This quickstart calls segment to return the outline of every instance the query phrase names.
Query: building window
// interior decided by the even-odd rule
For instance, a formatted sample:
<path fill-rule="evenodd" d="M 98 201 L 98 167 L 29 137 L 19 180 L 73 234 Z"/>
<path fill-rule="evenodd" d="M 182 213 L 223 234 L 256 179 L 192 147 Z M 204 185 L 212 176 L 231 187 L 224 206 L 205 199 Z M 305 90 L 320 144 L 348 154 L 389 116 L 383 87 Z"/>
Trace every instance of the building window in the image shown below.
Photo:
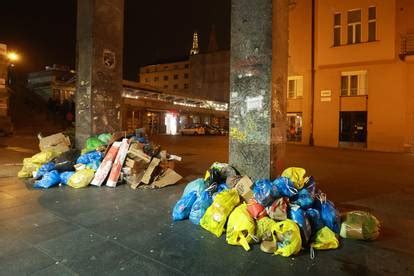
<path fill-rule="evenodd" d="M 164 78 L 164 81 L 168 81 L 169 77 L 168 76 L 164 76 L 163 80 Z"/>
<path fill-rule="evenodd" d="M 175 84 L 174 87 L 174 89 L 178 89 L 178 84 Z"/>
<path fill-rule="evenodd" d="M 157 82 L 159 79 L 159 77 L 154 77 L 154 81 Z"/>
<path fill-rule="evenodd" d="M 303 76 L 292 76 L 288 78 L 288 98 L 291 99 L 299 98 L 303 97 Z"/>
<path fill-rule="evenodd" d="M 348 11 L 348 44 L 352 44 L 361 43 L 361 10 L 350 10 L 352 11 Z"/>
<path fill-rule="evenodd" d="M 149 79 L 147 78 L 145 78 L 145 82 L 148 83 L 149 81 Z"/>
<path fill-rule="evenodd" d="M 302 139 L 302 134 L 303 120 L 302 113 L 287 113 L 287 127 L 288 125 L 287 134 L 287 141 L 294 142 L 300 142 Z"/>
<path fill-rule="evenodd" d="M 187 73 L 185 73 L 184 76 L 185 79 L 188 79 L 189 78 L 189 74 Z"/>
<path fill-rule="evenodd" d="M 189 68 L 189 64 L 185 64 L 185 67 L 186 69 Z"/>
<path fill-rule="evenodd" d="M 163 87 L 164 89 L 168 89 L 168 85 L 164 85 Z"/>
<path fill-rule="evenodd" d="M 354 96 L 367 95 L 367 72 L 365 71 L 359 71 L 355 72 L 343 72 L 341 78 L 341 96 Z"/>
<path fill-rule="evenodd" d="M 368 41 L 373 42 L 371 41 L 376 41 L 376 7 L 369 7 L 368 14 Z"/>
<path fill-rule="evenodd" d="M 184 86 L 185 89 L 188 89 L 189 88 L 189 84 L 187 83 L 185 83 Z"/>
<path fill-rule="evenodd" d="M 168 66 L 164 66 L 164 70 L 168 70 L 169 67 Z"/>
<path fill-rule="evenodd" d="M 340 13 L 336 13 L 334 16 L 334 40 L 333 42 L 334 46 L 340 46 L 341 44 L 341 15 Z"/>
<path fill-rule="evenodd" d="M 179 78 L 177 73 L 176 75 L 175 73 L 174 78 L 174 80 L 177 80 Z"/>

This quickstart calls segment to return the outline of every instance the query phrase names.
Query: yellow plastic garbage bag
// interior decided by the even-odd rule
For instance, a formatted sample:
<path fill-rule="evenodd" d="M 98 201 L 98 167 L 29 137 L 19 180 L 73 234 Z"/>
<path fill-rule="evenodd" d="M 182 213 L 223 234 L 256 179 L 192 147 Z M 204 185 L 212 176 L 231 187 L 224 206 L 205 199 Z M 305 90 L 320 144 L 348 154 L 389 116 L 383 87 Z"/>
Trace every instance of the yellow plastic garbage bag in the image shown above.
<path fill-rule="evenodd" d="M 301 249 L 302 239 L 301 241 L 300 230 L 298 226 L 294 221 L 288 219 L 283 221 L 276 223 L 277 225 L 276 230 L 278 243 L 277 244 L 278 247 L 274 255 L 280 255 L 286 257 L 299 253 Z"/>
<path fill-rule="evenodd" d="M 224 226 L 231 211 L 239 204 L 240 200 L 238 192 L 234 188 L 229 190 L 225 190 L 219 193 L 215 198 L 211 206 L 207 210 L 200 222 L 201 227 L 214 234 L 218 237 L 220 237 L 224 230 Z"/>
<path fill-rule="evenodd" d="M 272 240 L 277 241 L 277 231 L 276 233 L 277 224 L 276 222 L 268 217 L 265 217 L 257 221 L 257 226 L 256 237 L 261 240 Z"/>
<path fill-rule="evenodd" d="M 306 172 L 306 170 L 302 168 L 295 167 L 291 167 L 284 170 L 281 176 L 289 178 L 297 189 L 302 189 L 304 185 L 304 179 Z"/>
<path fill-rule="evenodd" d="M 42 165 L 51 161 L 56 157 L 59 156 L 59 153 L 55 151 L 47 150 L 42 152 L 41 152 L 34 155 L 30 158 L 25 158 L 23 161 L 23 165 L 22 169 L 18 172 L 18 177 L 21 178 L 29 178 L 33 176 L 33 172 L 37 171 Z"/>
<path fill-rule="evenodd" d="M 322 250 L 335 249 L 339 247 L 339 242 L 337 238 L 335 233 L 327 227 L 325 226 L 316 233 L 315 239 L 313 243 L 312 242 L 311 247 L 318 250 Z"/>
<path fill-rule="evenodd" d="M 68 186 L 70 186 L 74 188 L 83 188 L 89 185 L 93 179 L 95 174 L 95 171 L 91 169 L 88 168 L 78 171 L 73 175 L 69 178 L 68 182 Z"/>
<path fill-rule="evenodd" d="M 33 172 L 35 172 L 42 166 L 39 164 L 33 163 L 31 158 L 25 158 L 23 161 L 23 165 L 22 169 L 18 172 L 18 177 L 21 178 L 28 178 L 33 177 Z"/>
<path fill-rule="evenodd" d="M 235 245 L 240 245 L 245 249 L 243 250 L 249 251 L 250 249 L 249 243 L 252 241 L 252 237 L 255 233 L 255 223 L 250 215 L 247 210 L 247 206 L 244 202 L 243 204 L 235 208 L 229 217 L 227 226 L 226 237 L 228 244 Z"/>

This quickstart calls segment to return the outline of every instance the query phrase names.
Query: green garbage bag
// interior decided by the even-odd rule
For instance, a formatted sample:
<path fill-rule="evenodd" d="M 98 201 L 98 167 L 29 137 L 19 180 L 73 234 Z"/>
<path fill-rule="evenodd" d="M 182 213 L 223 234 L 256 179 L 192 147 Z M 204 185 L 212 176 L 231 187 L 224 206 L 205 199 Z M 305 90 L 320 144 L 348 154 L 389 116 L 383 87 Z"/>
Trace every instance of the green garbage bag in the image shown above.
<path fill-rule="evenodd" d="M 109 142 L 112 138 L 112 134 L 108 133 L 102 133 L 104 134 L 100 134 L 98 137 L 99 140 L 105 143 L 105 145 L 108 145 Z"/>
<path fill-rule="evenodd" d="M 86 140 L 85 148 L 82 150 L 81 154 L 83 154 L 96 150 L 101 147 L 106 145 L 105 142 L 101 141 L 98 137 L 91 137 Z"/>
<path fill-rule="evenodd" d="M 343 217 L 340 232 L 340 237 L 345 238 L 363 240 L 374 240 L 378 238 L 380 230 L 380 223 L 378 219 L 370 213 L 362 211 L 353 211 L 346 213 Z"/>

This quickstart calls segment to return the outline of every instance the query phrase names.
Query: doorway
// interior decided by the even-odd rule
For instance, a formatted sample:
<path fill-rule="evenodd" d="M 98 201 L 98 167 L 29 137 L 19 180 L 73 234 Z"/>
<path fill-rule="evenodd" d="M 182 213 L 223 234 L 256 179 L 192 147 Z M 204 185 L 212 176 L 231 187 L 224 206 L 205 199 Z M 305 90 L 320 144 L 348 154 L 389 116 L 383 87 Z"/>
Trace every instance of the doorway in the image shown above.
<path fill-rule="evenodd" d="M 366 147 L 367 139 L 367 111 L 358 111 L 356 112 L 340 112 L 339 142 L 343 146 Z"/>

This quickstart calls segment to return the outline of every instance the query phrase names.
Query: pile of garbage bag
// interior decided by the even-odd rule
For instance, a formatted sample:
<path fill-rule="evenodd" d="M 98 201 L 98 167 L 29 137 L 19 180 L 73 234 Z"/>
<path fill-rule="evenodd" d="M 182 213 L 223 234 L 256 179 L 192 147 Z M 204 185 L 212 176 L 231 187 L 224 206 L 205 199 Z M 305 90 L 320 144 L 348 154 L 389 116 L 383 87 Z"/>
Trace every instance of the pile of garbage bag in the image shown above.
<path fill-rule="evenodd" d="M 335 206 L 317 186 L 314 178 L 306 175 L 305 169 L 293 167 L 287 169 L 278 177 L 272 181 L 268 179 L 260 179 L 254 182 L 247 176 L 241 176 L 237 169 L 225 163 L 214 163 L 207 171 L 204 178 L 197 179 L 187 184 L 182 196 L 174 206 L 172 214 L 173 222 L 188 219 L 193 223 L 200 226 L 213 234 L 218 238 L 225 232 L 227 244 L 243 247 L 246 251 L 250 250 L 253 244 L 260 244 L 260 248 L 263 252 L 286 257 L 297 254 L 304 249 L 309 249 L 313 257 L 315 250 L 337 249 L 340 245 L 339 237 L 363 240 L 373 240 L 378 238 L 380 229 L 380 222 L 371 213 L 360 211 L 347 212 L 341 216 Z"/>
<path fill-rule="evenodd" d="M 177 183 L 183 178 L 174 171 L 175 161 L 181 161 L 181 157 L 167 153 L 160 146 L 150 142 L 143 129 L 138 129 L 132 134 L 126 134 L 125 132 L 105 133 L 91 137 L 86 140 L 85 147 L 81 151 L 71 148 L 70 139 L 61 133 L 56 134 L 46 137 L 40 137 L 39 146 L 41 151 L 33 156 L 23 160 L 23 167 L 17 175 L 21 178 L 34 178 L 34 188 L 46 189 L 60 185 L 65 185 L 75 188 L 83 188 L 90 185 L 114 187 L 123 182 L 128 183 L 134 190 L 138 187 L 160 188 Z"/>

